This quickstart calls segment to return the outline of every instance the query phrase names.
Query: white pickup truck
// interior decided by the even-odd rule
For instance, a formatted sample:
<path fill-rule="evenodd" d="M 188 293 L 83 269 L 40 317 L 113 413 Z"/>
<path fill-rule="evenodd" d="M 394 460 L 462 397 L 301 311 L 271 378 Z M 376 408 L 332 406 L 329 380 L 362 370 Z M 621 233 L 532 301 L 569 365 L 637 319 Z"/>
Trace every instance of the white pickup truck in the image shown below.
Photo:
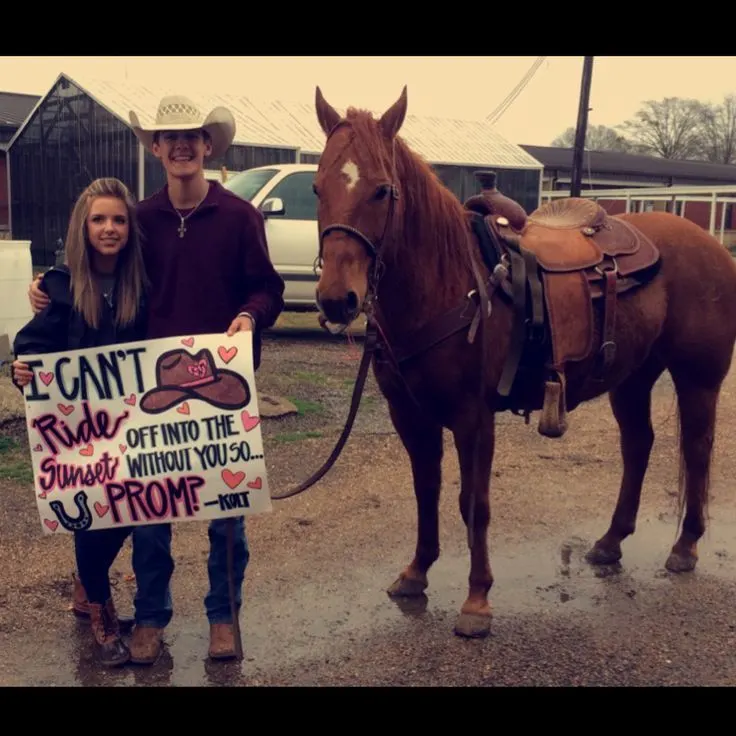
<path fill-rule="evenodd" d="M 265 219 L 265 229 L 270 255 L 276 269 L 285 280 L 284 297 L 287 309 L 293 311 L 316 310 L 315 291 L 318 278 L 313 268 L 318 254 L 319 240 L 317 218 L 317 199 L 312 187 L 317 166 L 308 164 L 278 164 L 249 169 L 232 176 L 222 186 L 250 202 L 261 211 Z"/>

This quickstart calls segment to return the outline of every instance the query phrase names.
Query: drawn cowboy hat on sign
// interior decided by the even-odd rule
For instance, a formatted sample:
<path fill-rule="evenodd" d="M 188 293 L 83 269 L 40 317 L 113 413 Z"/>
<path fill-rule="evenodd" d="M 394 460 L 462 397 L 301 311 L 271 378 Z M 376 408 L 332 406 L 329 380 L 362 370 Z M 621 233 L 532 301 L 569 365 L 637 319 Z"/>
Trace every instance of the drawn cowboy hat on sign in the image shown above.
<path fill-rule="evenodd" d="M 202 400 L 217 408 L 231 410 L 242 408 L 250 402 L 251 394 L 248 384 L 244 378 L 233 371 L 217 368 L 210 350 L 204 349 L 193 355 L 182 349 L 175 349 L 162 354 L 158 359 L 156 365 L 156 376 L 157 386 L 143 396 L 140 405 L 142 411 L 151 414 L 161 413 L 187 400 Z"/>
<path fill-rule="evenodd" d="M 133 132 L 148 150 L 152 150 L 154 133 L 164 131 L 204 130 L 210 135 L 212 151 L 209 158 L 216 159 L 224 155 L 234 139 L 236 128 L 235 120 L 231 112 L 223 106 L 214 107 L 206 117 L 192 100 L 180 95 L 165 96 L 160 101 L 154 125 L 143 126 L 135 112 L 129 110 L 129 116 Z"/>

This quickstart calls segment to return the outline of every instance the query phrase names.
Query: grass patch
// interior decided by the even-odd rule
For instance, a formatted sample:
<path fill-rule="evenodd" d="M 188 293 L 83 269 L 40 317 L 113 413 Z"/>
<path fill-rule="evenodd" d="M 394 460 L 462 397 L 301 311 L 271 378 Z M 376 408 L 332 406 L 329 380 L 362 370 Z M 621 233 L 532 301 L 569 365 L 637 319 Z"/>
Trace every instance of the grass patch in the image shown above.
<path fill-rule="evenodd" d="M 310 330 L 321 333 L 326 331 L 320 326 L 318 313 L 315 309 L 310 311 L 285 311 L 280 314 L 275 324 L 270 330 L 277 332 L 282 330 L 285 332 L 292 330 Z M 365 335 L 365 323 L 363 319 L 360 319 L 346 330 L 346 334 L 350 334 Z"/>
<path fill-rule="evenodd" d="M 13 462 L 4 461 L 0 469 L 0 480 L 8 480 L 19 483 L 26 484 L 33 484 L 34 480 L 33 471 L 32 467 L 29 461 L 18 460 Z"/>
<path fill-rule="evenodd" d="M 317 385 L 321 385 L 325 382 L 326 378 L 325 376 L 319 373 L 310 372 L 302 371 L 298 371 L 294 373 L 294 377 L 299 380 L 309 383 Z"/>
<path fill-rule="evenodd" d="M 13 438 L 4 436 L 0 436 L 0 455 L 8 453 L 19 448 L 19 443 Z"/>
<path fill-rule="evenodd" d="M 318 320 L 318 314 L 316 311 L 302 312 L 294 312 L 284 311 L 279 316 L 274 326 L 274 329 L 307 329 L 322 330 Z"/>
<path fill-rule="evenodd" d="M 274 441 L 281 443 L 291 443 L 300 441 L 305 439 L 316 438 L 320 438 L 323 436 L 322 432 L 316 431 L 307 431 L 303 432 L 298 432 L 282 433 L 274 436 Z"/>
<path fill-rule="evenodd" d="M 289 399 L 297 408 L 299 414 L 323 414 L 324 408 L 320 403 L 308 400 L 300 399 L 289 397 Z"/>
<path fill-rule="evenodd" d="M 12 437 L 0 435 L 0 480 L 8 480 L 25 484 L 32 484 L 34 479 L 32 465 L 29 457 L 25 456 L 23 449 L 19 441 Z"/>

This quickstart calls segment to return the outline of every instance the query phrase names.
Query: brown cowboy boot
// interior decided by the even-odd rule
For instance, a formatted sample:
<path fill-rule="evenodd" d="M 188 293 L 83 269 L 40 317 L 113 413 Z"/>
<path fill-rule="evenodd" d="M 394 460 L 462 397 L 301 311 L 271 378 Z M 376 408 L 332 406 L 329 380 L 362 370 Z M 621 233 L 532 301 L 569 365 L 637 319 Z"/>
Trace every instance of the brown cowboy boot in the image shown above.
<path fill-rule="evenodd" d="M 76 574 L 72 574 L 73 583 L 72 606 L 72 610 L 75 616 L 82 620 L 90 620 L 90 610 L 86 592 L 84 588 Z M 124 616 L 116 614 L 121 633 L 127 634 L 132 630 L 134 622 L 134 618 L 130 616 Z"/>
<path fill-rule="evenodd" d="M 91 629 L 94 637 L 96 654 L 102 664 L 110 666 L 119 666 L 129 661 L 131 654 L 121 638 L 119 624 L 110 598 L 105 605 L 100 604 L 88 603 L 89 608 Z"/>
<path fill-rule="evenodd" d="M 210 624 L 210 644 L 208 653 L 210 658 L 219 660 L 228 659 L 232 659 L 237 657 L 235 640 L 235 632 L 232 624 L 222 623 Z"/>
<path fill-rule="evenodd" d="M 153 664 L 157 661 L 162 652 L 162 636 L 163 630 L 156 627 L 138 625 L 134 628 L 130 643 L 131 662 L 135 664 L 144 664 L 148 665 Z"/>

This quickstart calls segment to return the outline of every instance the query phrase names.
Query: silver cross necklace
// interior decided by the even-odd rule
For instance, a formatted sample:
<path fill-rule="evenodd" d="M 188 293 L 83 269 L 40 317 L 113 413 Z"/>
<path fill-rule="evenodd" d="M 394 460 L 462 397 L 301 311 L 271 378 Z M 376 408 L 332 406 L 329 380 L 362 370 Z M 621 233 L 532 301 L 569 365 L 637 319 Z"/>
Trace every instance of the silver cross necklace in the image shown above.
<path fill-rule="evenodd" d="M 198 208 L 201 204 L 206 198 L 207 194 L 206 194 L 193 209 L 184 217 L 179 211 L 179 210 L 174 207 L 175 212 L 176 212 L 180 219 L 180 224 L 178 228 L 178 234 L 180 238 L 183 238 L 186 232 L 186 227 L 185 222 Z"/>

